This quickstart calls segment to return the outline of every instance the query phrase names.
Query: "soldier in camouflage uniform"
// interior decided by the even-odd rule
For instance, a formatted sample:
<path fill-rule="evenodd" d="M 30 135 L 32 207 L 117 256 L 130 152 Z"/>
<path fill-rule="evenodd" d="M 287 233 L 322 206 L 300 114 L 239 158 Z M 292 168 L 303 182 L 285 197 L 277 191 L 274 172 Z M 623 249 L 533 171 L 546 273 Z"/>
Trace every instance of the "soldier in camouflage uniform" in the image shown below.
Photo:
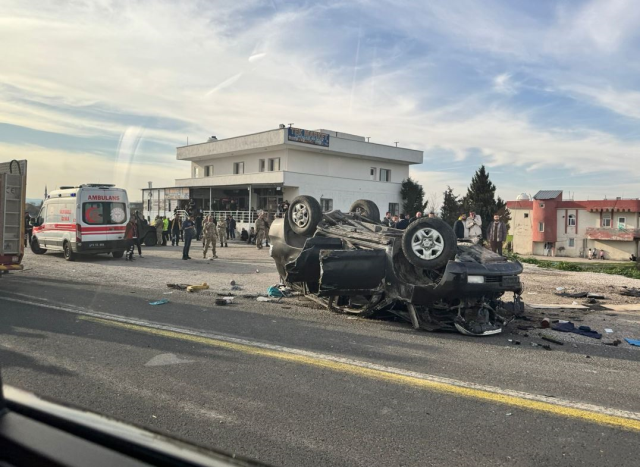
<path fill-rule="evenodd" d="M 220 215 L 220 218 L 217 224 L 218 234 L 221 243 L 220 246 L 222 247 L 226 247 L 228 246 L 227 241 L 227 234 L 228 236 L 227 229 L 227 223 L 224 217 Z"/>
<path fill-rule="evenodd" d="M 262 244 L 265 238 L 267 229 L 267 222 L 262 211 L 260 211 L 258 217 L 255 222 L 256 240 L 256 245 L 258 249 L 262 249 L 263 245 Z"/>
<path fill-rule="evenodd" d="M 212 250 L 212 256 L 211 260 L 217 258 L 216 252 L 217 232 L 216 225 L 213 221 L 213 216 L 208 216 L 204 225 L 203 230 L 203 236 L 205 243 L 203 253 L 203 258 L 206 259 L 207 252 L 210 246 Z"/>

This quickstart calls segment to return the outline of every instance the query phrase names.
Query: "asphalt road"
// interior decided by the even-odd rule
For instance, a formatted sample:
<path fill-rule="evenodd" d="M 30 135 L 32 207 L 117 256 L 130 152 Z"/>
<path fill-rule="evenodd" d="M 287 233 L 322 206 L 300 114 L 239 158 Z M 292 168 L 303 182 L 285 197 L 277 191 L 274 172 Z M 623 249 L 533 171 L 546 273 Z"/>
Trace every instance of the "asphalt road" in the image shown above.
<path fill-rule="evenodd" d="M 14 276 L 0 278 L 0 362 L 5 383 L 177 436 L 205 446 L 212 446 L 276 465 L 360 465 L 365 466 L 412 465 L 630 465 L 637 461 L 640 438 L 640 350 L 593 345 L 555 347 L 552 352 L 528 345 L 531 338 L 506 334 L 477 340 L 459 335 L 416 332 L 402 323 L 361 320 L 293 304 L 259 303 L 248 299 L 227 307 L 212 306 L 211 298 L 177 292 L 167 296 L 148 290 L 79 284 L 53 279 Z M 148 301 L 168 297 L 171 303 L 150 307 Z M 520 346 L 508 342 L 509 338 L 521 340 Z"/>

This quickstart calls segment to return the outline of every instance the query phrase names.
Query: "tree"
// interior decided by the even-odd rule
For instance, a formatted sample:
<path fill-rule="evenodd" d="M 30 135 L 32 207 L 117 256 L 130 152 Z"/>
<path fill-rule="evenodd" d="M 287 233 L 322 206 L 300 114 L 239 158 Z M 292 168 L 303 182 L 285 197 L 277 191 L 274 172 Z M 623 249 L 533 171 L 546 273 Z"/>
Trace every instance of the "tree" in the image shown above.
<path fill-rule="evenodd" d="M 443 195 L 443 201 L 441 209 L 440 216 L 447 224 L 452 225 L 458 218 L 462 211 L 461 201 L 459 200 L 459 196 L 454 194 L 453 190 L 449 185 Z"/>
<path fill-rule="evenodd" d="M 424 200 L 424 192 L 423 188 L 420 184 L 409 177 L 402 182 L 401 186 L 402 208 L 402 213 L 414 216 L 418 211 L 423 212 L 426 208 L 427 204 Z"/>
<path fill-rule="evenodd" d="M 510 219 L 510 211 L 506 208 L 506 204 L 499 196 L 496 201 L 495 194 L 496 188 L 489 178 L 489 174 L 483 164 L 476 172 L 473 177 L 466 196 L 464 198 L 462 204 L 465 212 L 469 212 L 473 211 L 481 217 L 485 229 L 487 228 L 495 213 L 500 214 L 502 220 L 507 226 Z"/>

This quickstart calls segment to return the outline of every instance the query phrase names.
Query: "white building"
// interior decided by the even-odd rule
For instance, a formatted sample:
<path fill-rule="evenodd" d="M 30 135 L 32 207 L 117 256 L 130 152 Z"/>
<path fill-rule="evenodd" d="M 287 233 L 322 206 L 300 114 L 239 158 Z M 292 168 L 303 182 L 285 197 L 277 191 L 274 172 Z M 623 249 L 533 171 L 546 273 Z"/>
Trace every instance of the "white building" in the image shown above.
<path fill-rule="evenodd" d="M 158 215 L 171 215 L 174 209 L 183 207 L 192 199 L 196 208 L 213 214 L 232 213 L 239 222 L 250 222 L 254 219 L 250 212 L 262 209 L 275 214 L 282 201 L 290 201 L 298 195 L 309 195 L 319 200 L 324 210 L 338 209 L 347 211 L 353 201 L 360 199 L 369 199 L 375 202 L 382 213 L 389 211 L 399 213 L 401 202 L 400 190 L 401 182 L 409 176 L 409 165 L 423 163 L 423 152 L 409 149 L 367 142 L 364 137 L 326 130 L 313 131 L 282 127 L 278 129 L 221 140 L 211 138 L 208 142 L 177 148 L 177 159 L 190 162 L 191 178 L 177 179 L 174 187 L 143 189 L 144 216 L 152 218 Z"/>

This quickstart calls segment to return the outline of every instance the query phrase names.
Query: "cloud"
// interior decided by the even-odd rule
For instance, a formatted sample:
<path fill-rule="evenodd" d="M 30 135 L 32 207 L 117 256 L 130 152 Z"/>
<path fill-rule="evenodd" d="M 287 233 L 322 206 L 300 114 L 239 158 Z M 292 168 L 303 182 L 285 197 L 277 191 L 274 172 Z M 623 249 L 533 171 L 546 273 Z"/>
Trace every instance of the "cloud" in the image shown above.
<path fill-rule="evenodd" d="M 512 75 L 509 73 L 503 73 L 494 77 L 493 82 L 493 89 L 497 92 L 502 94 L 511 95 L 516 94 L 516 89 L 515 84 L 511 81 Z"/>

